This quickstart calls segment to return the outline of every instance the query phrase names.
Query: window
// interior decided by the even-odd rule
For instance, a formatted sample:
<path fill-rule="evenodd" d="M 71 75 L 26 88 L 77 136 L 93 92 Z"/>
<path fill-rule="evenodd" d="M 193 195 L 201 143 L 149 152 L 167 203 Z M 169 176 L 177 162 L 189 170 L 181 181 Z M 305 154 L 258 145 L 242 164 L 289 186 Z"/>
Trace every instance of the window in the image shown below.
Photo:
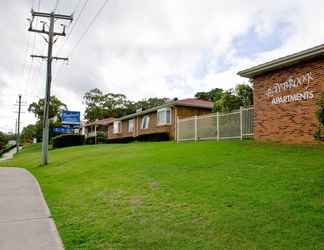
<path fill-rule="evenodd" d="M 150 116 L 146 115 L 142 118 L 141 125 L 141 129 L 147 129 L 149 126 L 149 117 Z"/>
<path fill-rule="evenodd" d="M 130 119 L 129 121 L 128 119 L 128 132 L 133 132 L 134 130 L 134 119 Z"/>
<path fill-rule="evenodd" d="M 121 133 L 121 129 L 122 123 L 121 121 L 114 121 L 113 126 L 113 132 L 114 134 L 119 133 Z"/>
<path fill-rule="evenodd" d="M 160 125 L 171 124 L 171 109 L 169 108 L 162 108 L 164 109 L 159 109 L 157 112 L 157 124 Z"/>

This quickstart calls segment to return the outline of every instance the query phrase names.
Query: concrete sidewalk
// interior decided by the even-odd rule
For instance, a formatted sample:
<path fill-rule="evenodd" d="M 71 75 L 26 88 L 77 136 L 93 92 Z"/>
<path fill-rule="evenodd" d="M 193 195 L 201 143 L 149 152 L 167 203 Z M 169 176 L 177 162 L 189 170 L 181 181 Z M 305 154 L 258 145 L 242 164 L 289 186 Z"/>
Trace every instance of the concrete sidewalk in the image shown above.
<path fill-rule="evenodd" d="M 54 222 L 52 218 L 37 181 L 27 170 L 18 168 L 0 168 L 0 249 L 3 250 L 60 250 L 64 249 L 63 245 L 58 233 Z"/>
<path fill-rule="evenodd" d="M 8 152 L 2 155 L 2 157 L 0 157 L 0 162 L 3 161 L 9 160 L 13 158 L 14 154 L 18 151 L 17 150 L 15 147 L 14 149 L 12 149 Z M 20 148 L 22 148 L 21 146 Z"/>

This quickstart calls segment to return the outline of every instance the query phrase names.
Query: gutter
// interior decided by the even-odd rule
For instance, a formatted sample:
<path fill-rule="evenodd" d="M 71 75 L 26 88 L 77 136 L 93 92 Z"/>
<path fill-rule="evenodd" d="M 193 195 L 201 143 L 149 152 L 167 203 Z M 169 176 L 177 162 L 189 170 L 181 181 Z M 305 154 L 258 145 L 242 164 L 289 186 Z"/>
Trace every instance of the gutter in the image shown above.
<path fill-rule="evenodd" d="M 212 109 L 212 107 L 205 107 L 200 105 L 196 105 L 188 104 L 177 103 L 177 101 L 171 101 L 171 102 L 155 107 L 135 113 L 131 114 L 118 118 L 115 119 L 115 121 L 120 121 L 136 117 L 138 116 L 147 114 L 158 110 L 159 109 L 169 107 L 181 106 L 188 107 L 194 107 L 206 109 Z"/>
<path fill-rule="evenodd" d="M 237 73 L 239 76 L 249 78 L 253 78 L 259 75 L 272 71 L 290 66 L 298 63 L 312 59 L 318 57 L 324 56 L 324 44 L 299 52 L 283 57 L 279 58 L 263 64 L 243 70 Z"/>

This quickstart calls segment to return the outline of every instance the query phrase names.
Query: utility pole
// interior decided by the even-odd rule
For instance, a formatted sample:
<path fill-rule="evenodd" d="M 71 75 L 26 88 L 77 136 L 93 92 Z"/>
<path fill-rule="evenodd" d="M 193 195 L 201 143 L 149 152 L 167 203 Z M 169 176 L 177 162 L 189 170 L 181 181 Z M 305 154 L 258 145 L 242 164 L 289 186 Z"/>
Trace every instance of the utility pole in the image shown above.
<path fill-rule="evenodd" d="M 22 107 L 26 105 L 25 101 L 23 104 L 22 100 L 22 96 L 20 93 L 18 96 L 18 101 L 13 105 L 18 106 L 18 111 L 15 111 L 15 113 L 17 113 L 16 123 L 15 127 L 16 143 L 16 148 L 17 152 L 19 152 L 20 140 L 20 132 L 21 118 L 21 114 L 25 112 L 22 111 Z"/>
<path fill-rule="evenodd" d="M 16 145 L 17 153 L 19 152 L 20 142 L 20 124 L 21 108 L 21 95 L 19 95 L 18 106 L 18 113 L 17 126 L 17 130 Z"/>
<path fill-rule="evenodd" d="M 74 16 L 70 15 L 65 15 L 55 14 L 54 12 L 48 13 L 40 12 L 36 12 L 32 10 L 31 12 L 32 16 L 30 23 L 29 31 L 48 35 L 48 39 L 45 39 L 48 44 L 48 51 L 47 56 L 39 55 L 31 55 L 32 58 L 36 58 L 47 59 L 47 71 L 46 84 L 44 108 L 43 123 L 43 130 L 42 153 L 42 165 L 48 165 L 48 154 L 49 132 L 49 125 L 48 116 L 49 110 L 51 89 L 52 73 L 52 63 L 53 59 L 56 60 L 60 60 L 67 61 L 68 58 L 52 57 L 53 45 L 57 40 L 53 41 L 55 36 L 65 36 L 65 25 L 63 25 L 63 31 L 58 33 L 54 31 L 55 20 L 68 20 L 72 22 Z M 33 26 L 33 21 L 35 17 L 39 17 L 49 19 L 50 23 L 48 31 L 45 27 L 47 22 L 42 22 L 43 25 L 42 30 L 34 29 Z"/>

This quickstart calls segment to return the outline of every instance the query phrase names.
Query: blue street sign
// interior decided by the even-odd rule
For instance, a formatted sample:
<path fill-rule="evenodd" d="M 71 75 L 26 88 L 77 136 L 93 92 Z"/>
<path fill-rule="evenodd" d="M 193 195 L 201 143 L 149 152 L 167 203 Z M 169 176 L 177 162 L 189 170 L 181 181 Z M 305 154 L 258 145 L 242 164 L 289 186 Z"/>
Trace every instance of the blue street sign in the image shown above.
<path fill-rule="evenodd" d="M 61 127 L 59 128 L 53 128 L 53 131 L 57 133 L 72 133 L 73 131 L 73 129 L 71 128 L 67 128 Z"/>
<path fill-rule="evenodd" d="M 63 111 L 61 114 L 62 124 L 67 125 L 80 125 L 80 112 L 76 111 Z"/>

